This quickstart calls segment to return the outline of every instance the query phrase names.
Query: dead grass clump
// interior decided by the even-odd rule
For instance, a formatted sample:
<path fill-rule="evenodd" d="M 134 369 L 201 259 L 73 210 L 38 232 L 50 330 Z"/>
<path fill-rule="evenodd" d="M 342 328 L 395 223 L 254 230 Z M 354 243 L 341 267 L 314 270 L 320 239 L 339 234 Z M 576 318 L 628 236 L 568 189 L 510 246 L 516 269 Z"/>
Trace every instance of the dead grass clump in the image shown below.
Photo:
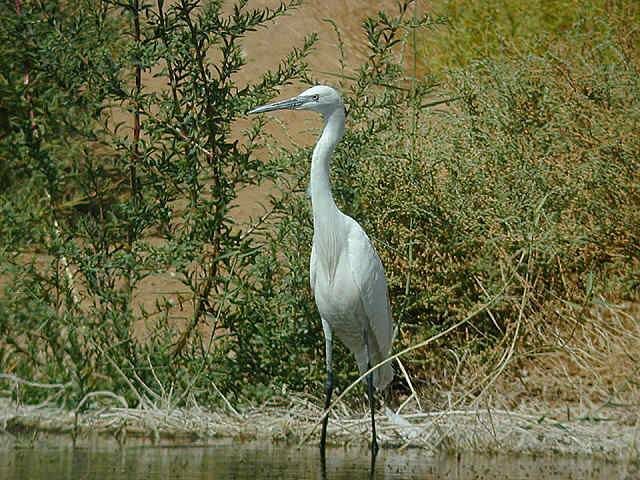
<path fill-rule="evenodd" d="M 607 406 L 625 410 L 623 416 L 632 418 L 638 414 L 640 394 L 639 383 L 640 375 L 638 353 L 640 349 L 640 304 L 627 302 L 617 305 L 600 301 L 580 316 L 563 316 L 564 322 L 557 319 L 541 324 L 539 330 L 546 342 L 538 351 L 533 350 L 522 354 L 511 374 L 506 376 L 501 383 L 501 391 L 514 391 L 512 403 L 517 402 L 517 397 L 537 400 L 550 406 L 577 405 L 585 409 L 598 410 Z"/>
<path fill-rule="evenodd" d="M 174 409 L 139 409 L 110 405 L 77 414 L 48 406 L 21 406 L 4 401 L 0 406 L 0 423 L 5 434 L 16 440 L 23 438 L 37 438 L 34 433 L 70 434 L 77 443 L 98 436 L 113 437 L 123 445 L 129 437 L 144 437 L 155 443 L 200 442 L 223 438 L 242 440 L 260 439 L 295 444 L 302 441 L 317 442 L 318 420 L 321 415 L 317 399 L 296 395 L 272 400 L 258 407 L 244 409 L 240 414 L 202 409 L 198 407 Z M 561 420 L 531 411 L 513 411 L 483 408 L 424 412 L 416 411 L 399 415 L 387 408 L 384 414 L 377 414 L 378 433 L 383 447 L 396 449 L 421 448 L 431 452 L 442 451 L 467 451 L 536 454 L 590 455 L 613 461 L 640 460 L 640 422 L 630 425 L 615 421 L 597 421 L 584 416 Z M 368 413 L 364 411 L 354 411 L 343 405 L 333 410 L 329 427 L 329 441 L 335 445 L 357 445 L 367 443 L 370 434 Z"/>

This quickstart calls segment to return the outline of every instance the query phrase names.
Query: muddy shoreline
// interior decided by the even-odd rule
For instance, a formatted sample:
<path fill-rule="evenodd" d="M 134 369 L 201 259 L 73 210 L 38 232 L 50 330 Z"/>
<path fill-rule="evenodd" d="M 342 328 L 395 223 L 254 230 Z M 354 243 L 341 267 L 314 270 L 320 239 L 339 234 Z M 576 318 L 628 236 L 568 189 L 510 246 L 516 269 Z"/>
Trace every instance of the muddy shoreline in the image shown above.
<path fill-rule="evenodd" d="M 199 409 L 138 409 L 109 406 L 77 413 L 54 407 L 17 405 L 4 399 L 0 404 L 0 449 L 55 438 L 77 445 L 114 444 L 122 446 L 128 443 L 154 445 L 203 445 L 224 440 L 230 442 L 259 440 L 294 446 L 316 444 L 319 432 L 317 425 L 322 412 L 306 398 L 283 403 L 274 403 L 234 412 Z M 376 418 L 381 447 L 385 449 L 420 449 L 433 454 L 440 452 L 464 452 L 537 455 L 582 456 L 614 462 L 640 463 L 640 424 L 627 422 L 613 412 L 600 411 L 598 416 L 578 415 L 573 419 L 560 420 L 551 413 L 539 414 L 528 411 L 509 411 L 494 409 L 470 409 L 438 412 L 402 412 L 401 417 L 389 412 L 379 412 Z M 366 412 L 343 412 L 332 415 L 329 424 L 329 445 L 361 447 L 368 443 L 369 424 Z"/>

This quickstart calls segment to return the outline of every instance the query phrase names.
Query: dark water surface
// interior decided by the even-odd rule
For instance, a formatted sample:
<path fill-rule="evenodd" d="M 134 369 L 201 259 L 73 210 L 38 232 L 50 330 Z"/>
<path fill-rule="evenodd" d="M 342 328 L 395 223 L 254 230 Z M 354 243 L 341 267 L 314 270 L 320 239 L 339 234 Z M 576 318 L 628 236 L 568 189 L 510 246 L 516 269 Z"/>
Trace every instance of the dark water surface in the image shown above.
<path fill-rule="evenodd" d="M 582 458 L 531 457 L 464 455 L 430 455 L 420 450 L 380 450 L 372 477 L 367 450 L 358 448 L 332 448 L 327 451 L 326 469 L 323 473 L 318 448 L 264 445 L 255 442 L 245 443 L 221 443 L 199 446 L 127 446 L 123 448 L 102 443 L 74 448 L 66 444 L 58 446 L 49 442 L 44 446 L 40 444 L 0 448 L 0 480 L 28 480 L 94 479 L 116 480 L 127 479 L 203 479 L 227 480 L 308 479 L 346 480 L 357 479 L 458 479 L 463 480 L 498 479 L 622 479 L 629 480 L 640 479 L 640 472 L 636 464 L 614 463 Z"/>

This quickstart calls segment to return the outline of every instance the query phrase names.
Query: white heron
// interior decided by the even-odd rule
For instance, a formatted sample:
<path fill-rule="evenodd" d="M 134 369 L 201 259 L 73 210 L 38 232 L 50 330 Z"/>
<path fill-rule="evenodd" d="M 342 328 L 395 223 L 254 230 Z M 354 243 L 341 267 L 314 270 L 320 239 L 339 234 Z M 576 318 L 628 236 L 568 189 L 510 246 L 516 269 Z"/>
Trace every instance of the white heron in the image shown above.
<path fill-rule="evenodd" d="M 332 353 L 332 341 L 334 332 L 354 355 L 361 374 L 388 357 L 391 348 L 393 325 L 386 278 L 382 263 L 372 243 L 362 228 L 355 220 L 341 212 L 336 205 L 331 191 L 329 170 L 332 153 L 343 135 L 345 124 L 345 110 L 340 94 L 329 86 L 317 85 L 292 98 L 252 109 L 249 113 L 259 113 L 283 109 L 296 110 L 309 110 L 322 114 L 324 121 L 324 129 L 313 150 L 310 178 L 310 193 L 312 205 L 314 228 L 310 264 L 310 283 L 321 318 L 325 340 L 327 379 L 326 387 L 325 410 L 329 407 L 333 388 Z M 391 364 L 386 363 L 367 376 L 367 383 L 372 429 L 371 450 L 374 458 L 378 449 L 375 427 L 374 404 L 374 387 L 382 392 L 391 381 L 394 373 Z M 324 417 L 322 428 L 320 448 L 324 455 L 328 417 Z"/>

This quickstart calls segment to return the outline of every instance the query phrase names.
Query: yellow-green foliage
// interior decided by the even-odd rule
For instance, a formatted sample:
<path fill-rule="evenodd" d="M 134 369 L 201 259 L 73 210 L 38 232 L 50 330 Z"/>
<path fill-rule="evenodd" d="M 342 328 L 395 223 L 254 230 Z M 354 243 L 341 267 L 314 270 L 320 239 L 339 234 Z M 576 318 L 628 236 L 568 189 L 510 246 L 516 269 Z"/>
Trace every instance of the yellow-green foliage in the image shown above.
<path fill-rule="evenodd" d="M 446 17 L 448 24 L 422 34 L 419 40 L 419 60 L 431 72 L 441 72 L 446 68 L 464 67 L 475 60 L 491 58 L 505 58 L 530 54 L 540 55 L 551 49 L 562 48 L 567 56 L 582 52 L 585 48 L 614 40 L 633 49 L 637 57 L 640 34 L 637 27 L 640 23 L 640 2 L 633 0 L 455 0 L 436 0 L 430 4 L 432 13 Z"/>

